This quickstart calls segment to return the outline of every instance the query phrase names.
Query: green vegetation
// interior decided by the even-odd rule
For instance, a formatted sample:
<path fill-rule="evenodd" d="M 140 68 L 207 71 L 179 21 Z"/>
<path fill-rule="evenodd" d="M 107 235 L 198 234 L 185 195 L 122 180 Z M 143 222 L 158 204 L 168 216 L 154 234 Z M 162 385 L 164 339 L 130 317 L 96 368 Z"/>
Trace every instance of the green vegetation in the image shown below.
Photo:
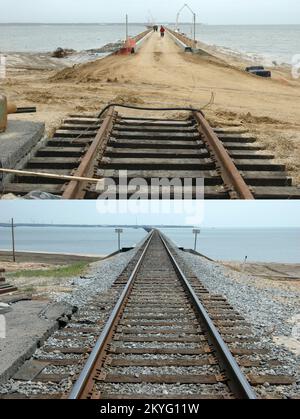
<path fill-rule="evenodd" d="M 23 277 L 31 278 L 38 277 L 42 278 L 42 277 L 46 278 L 48 277 L 63 278 L 77 276 L 84 274 L 86 270 L 89 265 L 90 264 L 85 262 L 81 262 L 70 265 L 42 270 L 21 270 L 19 271 L 6 273 L 6 277 L 17 278 L 25 278 Z"/>

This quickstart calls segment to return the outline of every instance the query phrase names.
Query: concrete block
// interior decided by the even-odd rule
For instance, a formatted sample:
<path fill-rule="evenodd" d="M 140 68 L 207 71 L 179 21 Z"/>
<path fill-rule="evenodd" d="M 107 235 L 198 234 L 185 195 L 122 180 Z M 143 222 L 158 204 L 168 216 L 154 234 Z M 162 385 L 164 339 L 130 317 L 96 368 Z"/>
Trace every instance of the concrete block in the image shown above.
<path fill-rule="evenodd" d="M 3 168 L 15 168 L 20 160 L 22 160 L 36 145 L 43 137 L 45 132 L 45 123 L 40 122 L 9 120 L 6 132 L 0 134 L 0 157 Z"/>
<path fill-rule="evenodd" d="M 0 315 L 3 315 L 11 311 L 12 311 L 12 307 L 9 305 L 5 303 L 0 303 Z"/>
<path fill-rule="evenodd" d="M 30 361 L 26 361 L 18 371 L 13 377 L 14 380 L 23 381 L 31 381 L 35 379 L 49 364 L 49 363 L 42 362 L 35 360 L 28 360 Z"/>

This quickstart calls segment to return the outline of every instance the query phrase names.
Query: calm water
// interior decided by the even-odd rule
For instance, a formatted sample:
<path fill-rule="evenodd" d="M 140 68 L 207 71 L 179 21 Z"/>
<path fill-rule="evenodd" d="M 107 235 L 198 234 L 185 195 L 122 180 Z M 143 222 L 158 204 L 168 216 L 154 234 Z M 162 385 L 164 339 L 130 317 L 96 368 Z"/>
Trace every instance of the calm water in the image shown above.
<path fill-rule="evenodd" d="M 202 230 L 201 235 L 198 240 L 198 251 L 213 259 L 239 261 L 243 261 L 246 255 L 250 261 L 300 263 L 300 228 L 296 229 L 212 229 Z M 194 248 L 194 237 L 190 229 L 177 230 L 171 229 L 163 230 L 178 246 L 182 246 L 186 248 Z"/>
<path fill-rule="evenodd" d="M 112 253 L 118 250 L 118 239 L 114 228 L 49 228 L 36 228 L 18 227 L 15 229 L 16 251 L 35 251 L 59 253 L 68 253 L 94 255 L 104 255 Z M 121 243 L 123 247 L 132 247 L 139 243 L 147 234 L 145 230 L 141 229 L 124 229 Z M 0 227 L 0 249 L 4 250 L 11 249 L 11 244 L 10 229 Z"/>
<path fill-rule="evenodd" d="M 292 263 L 300 262 L 300 228 L 296 229 L 207 229 L 203 230 L 198 242 L 198 251 L 214 259 L 242 261 L 247 254 L 250 261 L 268 261 Z M 55 252 L 85 254 L 94 254 L 98 255 L 111 253 L 117 250 L 117 238 L 114 229 L 108 228 L 31 228 L 17 227 L 16 232 L 16 246 L 18 251 L 32 251 Z M 191 229 L 167 229 L 162 231 L 178 245 L 187 248 L 194 248 L 194 239 Z M 141 241 L 147 233 L 142 229 L 124 229 L 122 240 L 122 246 L 133 246 Z M 0 249 L 11 249 L 10 229 L 0 227 Z"/>
<path fill-rule="evenodd" d="M 81 50 L 99 47 L 107 43 L 116 41 L 125 37 L 125 26 L 120 24 L 62 24 L 58 25 L 42 24 L 38 25 L 26 24 L 0 24 L 0 52 L 42 52 L 51 51 L 60 46 Z M 263 56 L 269 62 L 275 60 L 279 63 L 291 63 L 293 55 L 300 54 L 300 25 L 229 25 L 225 26 L 217 25 L 197 25 L 197 38 L 208 44 L 228 48 L 233 51 L 240 52 L 251 57 Z M 134 35 L 144 30 L 145 26 L 141 24 L 132 24 L 129 29 L 130 35 Z M 183 24 L 180 29 L 191 36 L 191 25 Z"/>

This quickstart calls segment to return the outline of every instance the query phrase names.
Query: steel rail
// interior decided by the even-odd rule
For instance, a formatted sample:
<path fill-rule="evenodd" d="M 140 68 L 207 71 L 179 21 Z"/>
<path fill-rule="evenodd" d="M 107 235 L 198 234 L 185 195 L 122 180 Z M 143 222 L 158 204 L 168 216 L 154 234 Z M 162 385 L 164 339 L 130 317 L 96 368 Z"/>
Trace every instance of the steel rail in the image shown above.
<path fill-rule="evenodd" d="M 240 199 L 251 200 L 255 199 L 249 187 L 246 183 L 227 151 L 201 112 L 194 112 L 194 116 L 198 124 L 198 132 L 203 135 L 203 140 L 215 158 L 221 172 L 221 176 L 225 186 L 229 191 L 230 197 L 233 199 Z"/>
<path fill-rule="evenodd" d="M 93 166 L 94 159 L 101 148 L 105 149 L 105 139 L 108 135 L 112 128 L 114 119 L 116 115 L 113 106 L 106 116 L 96 136 L 84 157 L 83 158 L 80 165 L 73 175 L 76 177 L 89 177 L 94 167 Z M 77 181 L 79 180 L 74 180 L 69 183 L 64 192 L 62 196 L 63 199 L 84 199 L 84 187 L 87 182 Z"/>
<path fill-rule="evenodd" d="M 177 273 L 182 282 L 189 293 L 192 302 L 201 319 L 203 322 L 208 335 L 209 341 L 214 347 L 217 353 L 218 359 L 225 371 L 228 379 L 228 385 L 234 395 L 242 399 L 257 399 L 257 398 L 248 381 L 241 370 L 230 351 L 227 345 L 222 338 L 202 303 L 200 301 L 192 287 L 174 257 L 167 243 L 161 233 L 159 233 L 162 241 Z"/>
<path fill-rule="evenodd" d="M 78 399 L 82 398 L 82 395 L 88 392 L 86 389 L 97 361 L 98 361 L 106 345 L 109 340 L 114 329 L 114 325 L 118 320 L 128 296 L 129 295 L 138 272 L 147 252 L 153 237 L 154 231 L 152 231 L 149 235 L 147 243 L 132 273 L 129 278 L 127 283 L 106 324 L 91 354 L 88 359 L 86 364 L 72 390 L 68 399 Z"/>

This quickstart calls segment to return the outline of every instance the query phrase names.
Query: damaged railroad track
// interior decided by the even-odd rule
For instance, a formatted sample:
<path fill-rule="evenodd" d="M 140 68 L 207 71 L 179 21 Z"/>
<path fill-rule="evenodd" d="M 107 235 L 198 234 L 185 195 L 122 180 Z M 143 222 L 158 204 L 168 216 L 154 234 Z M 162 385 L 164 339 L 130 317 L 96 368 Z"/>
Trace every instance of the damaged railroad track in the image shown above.
<path fill-rule="evenodd" d="M 267 349 L 262 348 L 242 316 L 221 296 L 211 294 L 183 262 L 175 248 L 157 231 L 153 231 L 112 287 L 113 295 L 104 313 L 102 304 L 95 298 L 90 307 L 75 315 L 70 324 L 58 332 L 34 356 L 29 372 L 35 371 L 26 387 L 26 394 L 8 394 L 4 398 L 58 398 L 81 399 L 224 399 L 241 398 L 256 399 L 255 389 L 268 383 L 269 397 L 281 397 L 276 391 L 277 386 L 289 386 L 295 383 L 294 377 L 270 374 L 269 370 L 281 364 L 269 356 Z M 87 321 L 100 315 L 102 321 Z M 42 388 L 40 395 L 37 388 Z"/>
<path fill-rule="evenodd" d="M 204 199 L 300 199 L 300 188 L 294 186 L 286 171 L 285 165 L 274 163 L 275 156 L 257 143 L 256 138 L 241 129 L 215 128 L 211 127 L 202 112 L 191 111 L 187 118 L 180 119 L 148 118 L 146 112 L 143 118 L 122 116 L 111 106 L 104 119 L 93 116 L 74 115 L 67 118 L 51 139 L 28 160 L 23 170 L 45 174 L 46 178 L 31 174 L 18 174 L 8 182 L 4 183 L 2 193 L 12 193 L 19 196 L 23 196 L 32 191 L 37 190 L 50 193 L 66 199 L 96 199 L 108 189 L 105 180 L 113 179 L 117 186 L 122 182 L 122 172 L 126 171 L 126 192 L 117 188 L 116 199 L 127 199 L 142 191 L 142 198 L 148 199 L 152 197 L 148 188 L 142 189 L 129 183 L 134 179 L 142 179 L 149 186 L 153 180 L 180 179 L 183 186 L 185 179 L 190 182 L 184 189 L 193 199 L 197 199 L 196 179 L 204 179 Z M 165 198 L 164 187 L 159 184 L 150 190 L 161 199 Z M 178 198 L 175 187 L 170 186 L 170 199 Z M 74 180 L 66 181 L 62 176 L 74 176 Z M 53 179 L 47 177 L 47 172 L 58 176 Z M 82 178 L 95 179 L 95 182 L 82 181 Z"/>

